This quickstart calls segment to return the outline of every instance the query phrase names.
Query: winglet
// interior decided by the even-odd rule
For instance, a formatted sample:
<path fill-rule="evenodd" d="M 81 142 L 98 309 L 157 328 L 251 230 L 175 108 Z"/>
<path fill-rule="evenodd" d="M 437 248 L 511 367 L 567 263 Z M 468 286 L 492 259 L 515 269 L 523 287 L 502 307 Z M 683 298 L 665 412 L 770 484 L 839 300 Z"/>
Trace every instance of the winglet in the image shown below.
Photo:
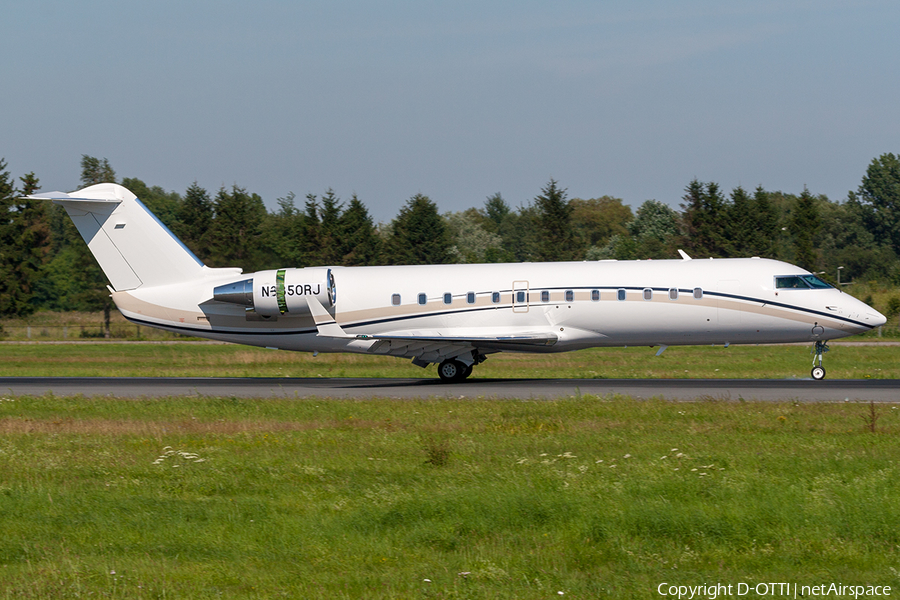
<path fill-rule="evenodd" d="M 692 260 L 692 258 L 686 253 L 681 249 L 677 250 L 682 259 L 685 260 Z"/>
<path fill-rule="evenodd" d="M 315 322 L 320 337 L 341 338 L 347 338 L 352 339 L 356 337 L 346 334 L 340 326 L 314 295 L 307 295 L 306 297 L 310 312 Z"/>

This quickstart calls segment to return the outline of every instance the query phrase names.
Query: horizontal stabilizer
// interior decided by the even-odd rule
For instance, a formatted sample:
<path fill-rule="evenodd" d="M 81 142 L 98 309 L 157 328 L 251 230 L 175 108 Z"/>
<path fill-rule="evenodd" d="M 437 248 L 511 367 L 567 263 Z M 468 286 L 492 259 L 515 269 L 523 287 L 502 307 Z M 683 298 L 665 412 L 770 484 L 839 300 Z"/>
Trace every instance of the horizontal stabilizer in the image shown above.
<path fill-rule="evenodd" d="M 126 198 L 122 197 L 118 197 L 114 194 L 108 194 L 94 193 L 87 197 L 55 191 L 56 192 L 41 193 L 28 196 L 25 198 L 36 200 L 50 200 L 60 202 L 79 202 L 116 203 L 120 203 Z M 73 193 L 78 195 L 78 192 Z"/>

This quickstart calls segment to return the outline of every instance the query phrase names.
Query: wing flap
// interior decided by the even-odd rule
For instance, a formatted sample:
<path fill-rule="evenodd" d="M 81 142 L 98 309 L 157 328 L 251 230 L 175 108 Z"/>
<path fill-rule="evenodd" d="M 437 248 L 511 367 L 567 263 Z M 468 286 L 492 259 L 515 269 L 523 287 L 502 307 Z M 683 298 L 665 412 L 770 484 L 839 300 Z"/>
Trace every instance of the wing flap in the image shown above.
<path fill-rule="evenodd" d="M 554 345 L 559 339 L 557 335 L 549 331 L 519 332 L 498 331 L 487 332 L 483 329 L 416 330 L 408 331 L 385 332 L 374 334 L 348 334 L 314 296 L 308 296 L 307 300 L 320 337 L 365 341 L 369 340 L 374 342 L 367 350 L 371 353 L 398 356 L 414 357 L 431 362 L 469 352 L 474 349 L 497 350 L 525 350 Z"/>
<path fill-rule="evenodd" d="M 412 334 L 403 332 L 374 334 L 362 334 L 355 336 L 359 339 L 365 339 L 384 340 L 400 342 L 440 344 L 465 344 L 475 346 L 482 346 L 486 344 L 495 345 L 509 345 L 552 346 L 559 340 L 558 336 L 549 332 L 529 332 L 509 334 L 487 335 L 453 335 L 454 330 L 448 330 L 449 335 L 433 332 L 429 334 Z"/>

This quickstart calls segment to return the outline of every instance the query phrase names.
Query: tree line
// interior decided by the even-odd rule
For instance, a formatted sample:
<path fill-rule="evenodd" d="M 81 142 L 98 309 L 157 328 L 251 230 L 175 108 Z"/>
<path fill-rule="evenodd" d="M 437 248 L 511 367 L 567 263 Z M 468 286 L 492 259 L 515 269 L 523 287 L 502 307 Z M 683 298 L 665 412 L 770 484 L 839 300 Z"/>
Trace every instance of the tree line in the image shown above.
<path fill-rule="evenodd" d="M 620 199 L 608 196 L 587 199 L 568 198 L 567 190 L 552 178 L 531 201 L 514 208 L 498 192 L 486 198 L 483 205 L 441 215 L 430 197 L 418 193 L 408 199 L 389 223 L 375 223 L 363 202 L 354 194 L 346 203 L 331 190 L 299 200 L 292 192 L 277 200 L 278 209 L 268 212 L 261 197 L 237 185 L 219 188 L 214 194 L 194 183 L 181 195 L 127 176 L 119 181 L 108 160 L 85 155 L 81 160 L 81 186 L 114 181 L 129 189 L 208 266 L 242 266 L 246 272 L 279 267 L 378 265 L 673 258 L 681 248 L 695 258 L 758 256 L 786 260 L 833 280 L 842 266 L 845 279 L 900 281 L 900 159 L 891 153 L 872 159 L 858 189 L 839 202 L 804 189 L 799 195 L 738 187 L 727 194 L 714 182 L 689 181 L 678 211 L 657 200 L 647 200 L 634 211 Z M 22 197 L 40 191 L 40 181 L 33 171 L 15 179 L 0 161 L 0 267 L 0 316 L 25 316 L 36 310 L 111 310 L 107 281 L 62 207 Z"/>

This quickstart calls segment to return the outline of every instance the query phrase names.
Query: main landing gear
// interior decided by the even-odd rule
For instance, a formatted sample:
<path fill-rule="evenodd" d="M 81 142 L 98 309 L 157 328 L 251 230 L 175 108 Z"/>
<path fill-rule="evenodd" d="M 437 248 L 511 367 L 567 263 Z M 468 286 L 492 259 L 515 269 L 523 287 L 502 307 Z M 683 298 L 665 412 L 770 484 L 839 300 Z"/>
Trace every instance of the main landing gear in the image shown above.
<path fill-rule="evenodd" d="M 455 358 L 445 360 L 438 365 L 438 375 L 443 383 L 458 383 L 464 381 L 472 373 L 474 365 L 482 363 L 486 358 L 482 353 L 473 353 L 473 357 L 474 362 L 467 364 Z"/>
<path fill-rule="evenodd" d="M 472 373 L 472 367 L 454 359 L 451 359 L 441 362 L 438 368 L 438 373 L 442 381 L 446 383 L 456 383 L 464 380 Z"/>
<path fill-rule="evenodd" d="M 826 372 L 822 365 L 823 355 L 830 350 L 827 345 L 827 341 L 816 341 L 813 350 L 815 354 L 813 361 L 813 367 L 811 371 L 811 375 L 814 380 L 820 380 L 824 379 Z"/>

